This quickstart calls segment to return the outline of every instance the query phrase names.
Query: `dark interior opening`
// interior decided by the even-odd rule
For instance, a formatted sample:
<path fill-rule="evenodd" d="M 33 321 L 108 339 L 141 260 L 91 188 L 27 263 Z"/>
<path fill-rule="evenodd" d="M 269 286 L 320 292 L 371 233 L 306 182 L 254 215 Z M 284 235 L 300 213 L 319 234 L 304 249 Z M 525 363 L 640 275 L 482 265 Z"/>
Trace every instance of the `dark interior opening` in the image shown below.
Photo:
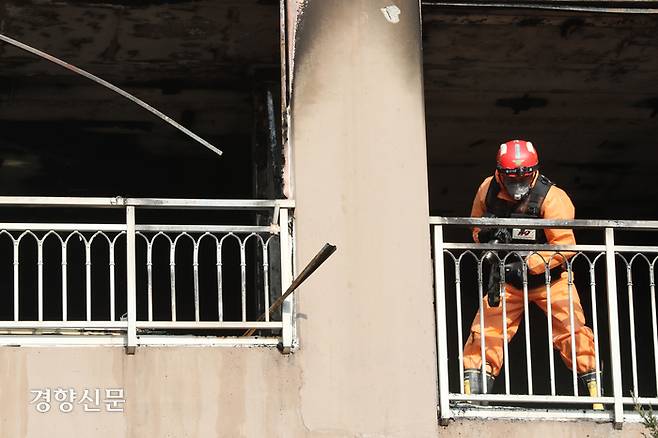
<path fill-rule="evenodd" d="M 656 104 L 658 93 L 655 73 L 658 68 L 658 18 L 652 15 L 632 14 L 603 14 L 513 9 L 429 7 L 423 8 L 424 66 L 431 213 L 435 215 L 468 216 L 474 193 L 484 177 L 492 174 L 498 145 L 508 139 L 520 138 L 531 140 L 537 147 L 543 172 L 570 195 L 575 205 L 577 218 L 658 219 L 657 187 L 652 178 L 658 162 L 655 144 L 658 133 Z"/>
<path fill-rule="evenodd" d="M 496 148 L 504 141 L 519 138 L 532 141 L 537 148 L 543 173 L 569 194 L 576 208 L 576 219 L 658 219 L 658 185 L 653 181 L 658 159 L 654 142 L 658 135 L 656 71 L 658 67 L 658 17 L 654 15 L 466 7 L 427 6 L 423 8 L 423 39 L 430 213 L 439 216 L 469 216 L 474 194 L 484 178 L 494 172 Z M 635 263 L 633 270 L 636 344 L 639 367 L 640 395 L 656 395 L 650 305 L 650 280 L 647 264 Z M 544 313 L 531 305 L 532 352 L 535 393 L 548 394 L 547 322 Z M 629 310 L 624 261 L 618 260 L 617 272 L 624 396 L 629 396 L 632 389 Z M 602 352 L 604 392 L 612 387 L 608 360 L 607 309 L 603 272 L 597 267 L 597 300 Z M 523 324 L 510 346 L 512 393 L 525 393 L 525 350 Z M 462 313 L 464 320 L 464 342 L 478 306 L 476 278 L 462 278 Z M 448 318 L 451 361 L 450 390 L 459 391 L 454 292 L 450 292 Z M 581 262 L 575 262 L 575 281 L 591 328 L 591 301 L 588 268 Z M 658 243 L 658 234 L 650 232 L 634 233 L 617 233 L 617 243 L 650 245 Z M 571 394 L 571 374 L 556 354 L 558 394 Z M 578 243 L 603 243 L 602 232 L 575 231 Z M 470 242 L 469 230 L 445 230 L 446 240 Z M 502 373 L 493 392 L 505 392 Z M 446 285 L 454 284 L 454 272 L 446 269 Z"/>
<path fill-rule="evenodd" d="M 2 195 L 41 196 L 104 196 L 184 198 L 278 199 L 282 197 L 281 120 L 281 63 L 279 1 L 275 0 L 218 0 L 68 1 L 53 2 L 31 1 L 6 1 L 0 7 L 2 33 L 70 62 L 134 94 L 225 152 L 221 158 L 152 114 L 107 89 L 33 55 L 6 44 L 0 44 L 0 59 L 3 66 L 0 83 L 0 186 Z M 138 221 L 155 223 L 250 224 L 271 219 L 253 214 L 192 211 L 143 211 L 138 211 Z M 4 221 L 120 222 L 125 220 L 123 211 L 4 209 Z M 79 319 L 84 313 L 84 278 L 69 277 L 71 292 L 76 299 L 69 300 L 69 317 Z M 256 286 L 261 280 L 252 275 L 248 280 L 250 318 L 263 309 Z M 21 273 L 21 285 L 27 290 L 36 291 L 36 268 Z M 51 300 L 46 299 L 46 315 L 56 316 L 62 310 L 56 289 Z M 21 305 L 28 312 L 20 319 L 32 319 L 36 296 L 26 292 Z M 179 276 L 182 296 L 191 291 L 191 272 L 183 269 Z M 239 320 L 239 310 L 227 295 L 225 320 Z M 25 267 L 36 261 L 36 244 L 25 243 Z M 226 289 L 240 289 L 239 276 L 226 275 Z M 56 265 L 59 249 L 47 244 L 45 254 Z M 58 289 L 59 273 L 46 271 L 49 286 Z M 216 302 L 216 286 L 203 288 L 208 303 Z M 11 269 L 2 281 L 4 290 L 12 291 Z M 190 308 L 181 303 L 179 320 L 189 319 Z M 108 285 L 94 282 L 94 290 L 106 296 Z M 0 256 L 2 263 L 11 263 L 11 245 L 2 246 L 10 253 Z M 102 304 L 92 312 L 100 318 L 110 310 Z M 117 288 L 124 288 L 125 273 L 117 272 Z M 249 248 L 248 263 L 257 263 L 255 248 Z M 201 266 L 201 283 L 210 282 L 205 266 Z M 83 261 L 84 251 L 74 248 L 70 257 L 76 257 Z M 11 308 L 11 293 L 3 294 L 7 310 Z M 181 254 L 191 257 L 191 249 L 182 245 Z M 144 312 L 144 303 L 138 300 L 138 312 Z M 213 255 L 205 243 L 200 251 Z M 139 271 L 138 280 L 143 284 L 144 274 Z M 168 248 L 160 248 L 168 259 Z"/>
<path fill-rule="evenodd" d="M 256 187 L 254 161 L 264 167 L 262 155 L 268 146 L 265 141 L 279 141 L 281 135 L 269 135 L 270 126 L 280 132 L 280 83 L 279 10 L 277 1 L 150 1 L 130 2 L 109 0 L 101 2 L 3 2 L 2 19 L 4 33 L 89 71 L 138 96 L 224 151 L 221 158 L 133 103 L 104 88 L 51 63 L 6 44 L 0 45 L 3 69 L 0 91 L 1 180 L 4 195 L 102 196 L 225 198 L 260 198 L 266 187 Z M 268 97 L 274 103 L 273 125 L 268 122 Z M 269 181 L 260 185 L 276 187 L 273 197 L 279 196 L 280 181 Z"/>

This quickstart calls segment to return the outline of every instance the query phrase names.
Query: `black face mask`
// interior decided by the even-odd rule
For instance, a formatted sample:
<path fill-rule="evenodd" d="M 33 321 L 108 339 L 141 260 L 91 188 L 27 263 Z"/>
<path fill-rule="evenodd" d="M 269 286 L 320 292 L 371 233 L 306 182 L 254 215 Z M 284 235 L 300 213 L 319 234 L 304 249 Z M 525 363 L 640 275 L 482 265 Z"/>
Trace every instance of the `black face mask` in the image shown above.
<path fill-rule="evenodd" d="M 527 196 L 530 190 L 535 174 L 536 173 L 532 172 L 524 175 L 509 175 L 501 174 L 501 181 L 503 186 L 507 192 L 514 200 L 518 201 Z"/>

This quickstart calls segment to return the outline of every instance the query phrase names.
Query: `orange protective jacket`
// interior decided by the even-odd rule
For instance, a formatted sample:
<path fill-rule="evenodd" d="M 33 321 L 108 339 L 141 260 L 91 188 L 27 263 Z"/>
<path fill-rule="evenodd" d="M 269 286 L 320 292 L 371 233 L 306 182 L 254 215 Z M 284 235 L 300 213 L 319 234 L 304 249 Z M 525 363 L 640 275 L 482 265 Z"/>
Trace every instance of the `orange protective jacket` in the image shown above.
<path fill-rule="evenodd" d="M 595 369 L 596 360 L 593 334 L 590 328 L 586 326 L 585 317 L 575 285 L 568 284 L 567 273 L 563 272 L 551 286 L 551 301 L 548 301 L 546 288 L 541 286 L 529 292 L 529 299 L 540 307 L 546 313 L 549 306 L 552 310 L 553 344 L 560 350 L 562 358 L 569 368 L 573 367 L 571 355 L 572 342 L 569 297 L 573 298 L 574 343 L 576 352 L 577 372 L 584 373 Z M 485 359 L 489 372 L 496 376 L 500 373 L 504 358 L 503 306 L 490 307 L 485 296 L 481 305 L 483 310 L 484 327 L 480 327 L 480 311 L 474 318 L 471 327 L 471 333 L 464 347 L 464 369 L 480 369 L 482 364 L 481 341 L 481 333 L 485 338 Z M 568 220 L 574 218 L 575 208 L 565 192 L 556 186 L 551 186 L 541 207 L 540 214 L 542 218 Z M 517 331 L 524 309 L 523 292 L 507 284 L 505 288 L 507 336 L 508 341 L 512 339 Z M 554 252 L 549 251 L 533 255 L 528 258 L 528 268 L 531 274 L 542 274 L 545 270 L 545 261 L 551 260 L 550 269 L 554 268 L 563 261 L 563 257 L 555 256 L 551 259 Z M 572 229 L 544 229 L 548 244 L 567 245 L 576 244 Z M 482 217 L 486 211 L 485 200 L 492 177 L 487 177 L 480 186 L 473 203 L 471 217 Z M 501 190 L 498 195 L 501 199 L 512 201 L 501 185 Z M 473 239 L 478 242 L 479 228 L 473 228 Z M 564 258 L 570 257 L 573 253 L 564 252 Z"/>
<path fill-rule="evenodd" d="M 575 218 L 575 207 L 565 191 L 552 184 L 541 207 L 540 214 L 543 219 L 570 220 Z M 506 192 L 496 171 L 496 175 L 487 177 L 480 186 L 474 199 L 471 212 L 471 217 L 483 217 L 487 209 L 485 202 L 488 189 L 492 178 L 496 178 L 501 187 L 497 196 L 504 200 L 513 202 L 512 198 Z M 564 257 L 554 256 L 552 252 L 541 252 L 528 258 L 528 269 L 530 274 L 542 274 L 545 270 L 545 262 L 553 256 L 550 262 L 551 269 L 564 262 Z M 576 241 L 572 229 L 544 229 L 548 244 L 561 245 L 575 245 Z M 474 227 L 472 231 L 474 241 L 479 243 L 478 236 L 480 228 Z M 574 253 L 563 253 L 565 257 L 570 257 Z M 537 182 L 538 174 L 533 184 Z"/>

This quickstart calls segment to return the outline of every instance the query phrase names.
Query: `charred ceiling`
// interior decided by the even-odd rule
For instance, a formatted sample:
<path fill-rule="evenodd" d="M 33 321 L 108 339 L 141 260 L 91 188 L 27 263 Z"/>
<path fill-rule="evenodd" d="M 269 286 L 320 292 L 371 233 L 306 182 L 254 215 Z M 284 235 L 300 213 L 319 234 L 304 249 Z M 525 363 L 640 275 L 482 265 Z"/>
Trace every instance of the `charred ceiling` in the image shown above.
<path fill-rule="evenodd" d="M 540 11 L 523 9 L 459 8 L 426 6 L 423 11 L 424 54 L 431 210 L 435 214 L 467 216 L 477 186 L 493 169 L 496 148 L 503 141 L 514 138 L 528 138 L 538 145 L 544 173 L 570 193 L 580 218 L 658 218 L 658 187 L 654 177 L 658 159 L 656 144 L 658 137 L 658 16 L 645 14 L 610 14 L 564 11 Z"/>
<path fill-rule="evenodd" d="M 5 1 L 0 3 L 0 26 L 3 33 L 85 69 L 131 92 L 224 150 L 224 158 L 216 157 L 149 113 L 107 90 L 46 61 L 7 45 L 0 45 L 0 152 L 4 160 L 0 172 L 3 194 L 108 195 L 218 197 L 253 197 L 252 155 L 259 137 L 269 138 L 268 134 L 254 135 L 254 126 L 271 126 L 256 119 L 268 115 L 265 106 L 269 96 L 277 101 L 280 85 L 279 9 L 277 1 L 240 0 L 160 1 L 34 1 Z"/>

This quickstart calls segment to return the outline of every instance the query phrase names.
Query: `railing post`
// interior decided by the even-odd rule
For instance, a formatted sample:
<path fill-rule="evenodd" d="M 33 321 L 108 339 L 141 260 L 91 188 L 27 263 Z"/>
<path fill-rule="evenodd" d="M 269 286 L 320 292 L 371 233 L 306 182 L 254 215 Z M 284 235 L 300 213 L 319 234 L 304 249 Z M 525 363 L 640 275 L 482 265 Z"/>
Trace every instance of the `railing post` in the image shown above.
<path fill-rule="evenodd" d="M 616 429 L 621 429 L 624 421 L 623 414 L 623 402 L 620 345 L 619 338 L 619 317 L 618 313 L 616 273 L 614 238 L 614 230 L 606 227 L 605 232 L 606 258 L 606 267 L 608 312 L 611 364 L 611 368 L 613 386 L 614 408 L 614 424 Z"/>
<path fill-rule="evenodd" d="M 126 268 L 127 276 L 127 322 L 128 320 L 126 354 L 134 354 L 137 346 L 136 325 L 136 237 L 135 210 L 135 206 L 126 206 L 126 226 L 127 224 L 126 236 L 127 264 Z"/>
<path fill-rule="evenodd" d="M 292 242 L 291 235 L 289 229 L 289 210 L 286 208 L 281 208 L 279 212 L 279 216 L 280 234 L 279 232 L 280 246 L 281 274 L 281 289 L 282 293 L 291 285 L 293 277 Z M 282 321 L 283 325 L 282 332 L 282 353 L 290 353 L 293 345 L 294 332 L 293 309 L 293 300 L 294 294 L 291 294 L 284 302 L 282 306 Z"/>
<path fill-rule="evenodd" d="M 435 298 L 436 327 L 437 347 L 437 357 L 439 397 L 439 412 L 441 424 L 445 425 L 452 416 L 449 404 L 448 365 L 447 342 L 446 306 L 445 297 L 444 270 L 443 245 L 443 234 L 441 225 L 434 225 L 434 276 Z"/>

